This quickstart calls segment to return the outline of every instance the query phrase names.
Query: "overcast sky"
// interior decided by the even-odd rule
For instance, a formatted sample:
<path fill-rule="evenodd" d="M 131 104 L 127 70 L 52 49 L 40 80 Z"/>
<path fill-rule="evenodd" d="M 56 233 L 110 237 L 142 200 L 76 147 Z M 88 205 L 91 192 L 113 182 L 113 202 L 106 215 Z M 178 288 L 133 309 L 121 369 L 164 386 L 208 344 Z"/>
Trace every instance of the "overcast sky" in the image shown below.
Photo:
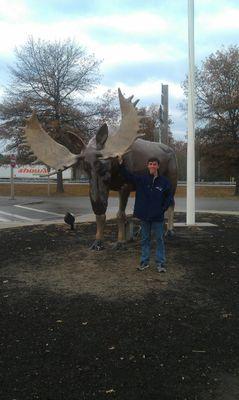
<path fill-rule="evenodd" d="M 103 77 L 101 84 L 96 91 L 96 95 L 100 94 L 109 89 L 120 87 L 127 96 L 133 94 L 141 100 L 139 104 L 146 105 L 153 103 L 160 103 L 161 83 L 169 84 L 169 94 L 170 98 L 169 111 L 174 123 L 173 132 L 176 139 L 184 138 L 186 131 L 186 122 L 178 106 L 183 97 L 181 86 L 187 72 L 187 0 L 45 0 L 0 0 L 0 29 L 1 33 L 0 50 L 0 82 L 1 88 L 7 82 L 8 76 L 7 65 L 14 62 L 14 47 L 23 44 L 29 35 L 48 40 L 72 38 L 86 48 L 98 58 L 103 60 L 101 70 Z M 197 66 L 210 54 L 223 46 L 238 44 L 239 32 L 239 0 L 195 0 L 195 53 Z"/>

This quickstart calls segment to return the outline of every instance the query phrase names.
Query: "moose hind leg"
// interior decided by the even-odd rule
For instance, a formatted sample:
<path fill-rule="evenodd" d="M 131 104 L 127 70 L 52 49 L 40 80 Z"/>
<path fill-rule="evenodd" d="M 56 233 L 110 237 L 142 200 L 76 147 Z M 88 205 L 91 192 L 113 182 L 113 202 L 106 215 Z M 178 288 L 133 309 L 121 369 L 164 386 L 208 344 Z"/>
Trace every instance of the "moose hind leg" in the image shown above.
<path fill-rule="evenodd" d="M 165 236 L 169 237 L 170 238 L 174 236 L 175 234 L 173 227 L 174 227 L 174 207 L 173 205 L 169 207 L 167 211 L 167 230 Z"/>
<path fill-rule="evenodd" d="M 165 174 L 171 183 L 172 187 L 172 191 L 173 197 L 175 194 L 177 185 L 178 173 L 177 163 L 176 159 L 175 154 L 171 154 L 168 164 L 168 169 L 166 174 Z M 167 211 L 167 216 L 168 220 L 167 227 L 166 236 L 172 238 L 175 234 L 175 233 L 173 229 L 174 219 L 174 204 L 171 204 Z"/>

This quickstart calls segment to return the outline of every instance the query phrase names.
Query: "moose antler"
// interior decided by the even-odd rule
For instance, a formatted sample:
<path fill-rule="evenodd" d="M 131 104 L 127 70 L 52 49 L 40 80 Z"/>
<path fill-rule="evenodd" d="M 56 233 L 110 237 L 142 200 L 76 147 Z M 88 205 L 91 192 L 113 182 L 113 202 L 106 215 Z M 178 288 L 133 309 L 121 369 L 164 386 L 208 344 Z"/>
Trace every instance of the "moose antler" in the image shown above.
<path fill-rule="evenodd" d="M 113 134 L 108 136 L 104 147 L 101 152 L 103 159 L 114 157 L 125 154 L 130 148 L 134 141 L 139 137 L 144 135 L 138 133 L 140 126 L 140 120 L 143 118 L 138 113 L 136 106 L 139 100 L 132 102 L 133 95 L 127 99 L 124 97 L 120 89 L 118 89 L 119 100 L 120 104 L 121 112 L 121 122 L 119 127 L 117 131 Z"/>
<path fill-rule="evenodd" d="M 35 156 L 42 162 L 50 167 L 55 169 L 55 171 L 62 171 L 70 167 L 76 163 L 79 159 L 79 155 L 75 155 L 70 152 L 67 148 L 57 142 L 49 136 L 41 126 L 39 122 L 35 112 L 34 111 L 32 115 L 27 122 L 24 133 L 25 137 L 25 144 L 30 147 Z"/>

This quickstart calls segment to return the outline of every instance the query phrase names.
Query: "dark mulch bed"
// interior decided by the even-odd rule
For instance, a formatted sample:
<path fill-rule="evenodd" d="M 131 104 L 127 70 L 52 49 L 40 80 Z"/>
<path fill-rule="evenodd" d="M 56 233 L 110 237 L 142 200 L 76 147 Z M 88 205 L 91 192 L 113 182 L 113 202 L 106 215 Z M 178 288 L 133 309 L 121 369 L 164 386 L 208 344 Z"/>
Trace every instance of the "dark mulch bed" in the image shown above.
<path fill-rule="evenodd" d="M 151 400 L 155 399 L 170 400 L 230 400 L 239 398 L 239 277 L 238 248 L 239 236 L 238 217 L 213 215 L 199 215 L 196 220 L 216 223 L 219 227 L 187 228 L 177 228 L 177 236 L 172 240 L 167 240 L 168 273 L 160 277 L 153 267 L 141 273 L 136 271 L 140 248 L 139 240 L 116 252 L 111 245 L 116 229 L 114 221 L 108 223 L 106 233 L 106 250 L 97 253 L 87 250 L 94 235 L 94 224 L 79 225 L 76 232 L 70 232 L 65 226 L 29 227 L 11 229 L 0 231 L 1 288 L 0 379 L 0 400 L 79 400 L 90 399 Z M 177 221 L 186 218 L 181 214 L 177 214 Z"/>

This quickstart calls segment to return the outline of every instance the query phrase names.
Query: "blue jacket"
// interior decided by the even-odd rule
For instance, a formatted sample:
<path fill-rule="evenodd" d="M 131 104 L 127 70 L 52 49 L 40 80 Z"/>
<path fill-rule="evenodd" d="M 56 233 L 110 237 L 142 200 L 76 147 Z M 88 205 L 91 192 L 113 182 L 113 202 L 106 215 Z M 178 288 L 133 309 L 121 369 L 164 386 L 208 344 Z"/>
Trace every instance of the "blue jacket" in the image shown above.
<path fill-rule="evenodd" d="M 128 181 L 134 184 L 136 191 L 136 195 L 134 209 L 134 216 L 144 221 L 149 221 L 162 222 L 164 219 L 164 214 L 168 207 L 174 203 L 171 184 L 167 178 L 163 176 L 159 176 L 155 178 L 154 176 L 149 174 L 141 175 L 134 174 L 129 171 L 125 166 L 121 164 L 120 167 L 120 172 L 123 177 Z"/>

